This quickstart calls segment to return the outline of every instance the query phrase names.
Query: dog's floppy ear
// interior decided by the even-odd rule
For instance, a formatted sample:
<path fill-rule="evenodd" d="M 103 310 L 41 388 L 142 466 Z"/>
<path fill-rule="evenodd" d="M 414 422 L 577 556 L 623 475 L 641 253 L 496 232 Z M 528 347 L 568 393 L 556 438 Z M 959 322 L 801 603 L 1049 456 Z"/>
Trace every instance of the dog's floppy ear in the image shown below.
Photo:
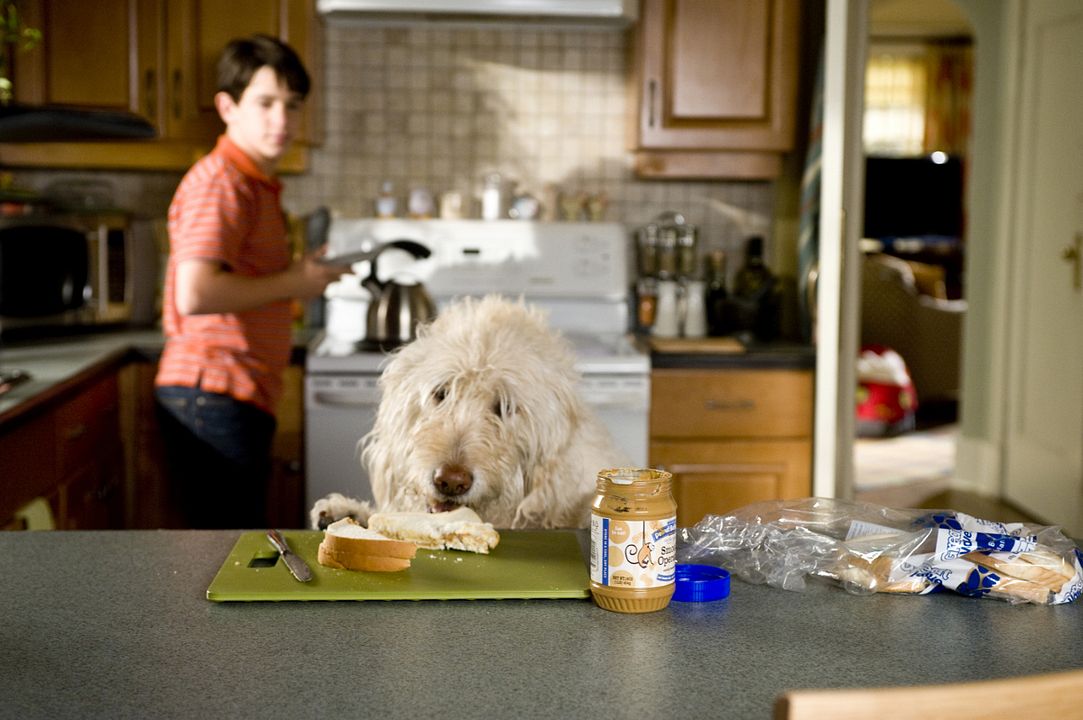
<path fill-rule="evenodd" d="M 418 386 L 410 380 L 415 369 L 423 359 L 403 348 L 391 355 L 378 381 L 383 398 L 396 398 L 395 402 L 381 402 L 378 407 L 373 428 L 361 441 L 361 459 L 363 466 L 367 469 L 372 490 L 378 508 L 387 508 L 391 501 L 391 493 L 396 485 L 395 478 L 396 470 L 403 460 L 394 456 L 401 446 L 395 442 L 395 435 L 416 424 L 422 412 L 421 406 L 430 390 Z"/>
<path fill-rule="evenodd" d="M 388 489 L 390 485 L 390 461 L 388 444 L 382 441 L 378 429 L 372 429 L 361 441 L 361 463 L 367 471 L 371 488 L 378 507 L 383 508 L 388 506 Z"/>
<path fill-rule="evenodd" d="M 573 385 L 567 381 L 548 386 L 534 397 L 523 400 L 516 421 L 525 425 L 519 444 L 520 464 L 523 474 L 523 498 L 517 510 L 513 527 L 558 527 L 567 510 L 564 506 L 582 499 L 574 492 L 575 497 L 564 497 L 579 484 L 579 471 L 573 459 L 573 449 L 584 420 L 583 407 Z"/>
<path fill-rule="evenodd" d="M 564 387 L 548 385 L 543 388 L 530 387 L 528 382 L 521 387 L 513 389 L 508 393 L 514 397 L 515 412 L 509 420 L 518 426 L 516 441 L 520 456 L 520 463 L 525 470 L 544 462 L 545 458 L 561 453 L 571 440 L 574 429 L 578 422 L 577 404 Z"/>

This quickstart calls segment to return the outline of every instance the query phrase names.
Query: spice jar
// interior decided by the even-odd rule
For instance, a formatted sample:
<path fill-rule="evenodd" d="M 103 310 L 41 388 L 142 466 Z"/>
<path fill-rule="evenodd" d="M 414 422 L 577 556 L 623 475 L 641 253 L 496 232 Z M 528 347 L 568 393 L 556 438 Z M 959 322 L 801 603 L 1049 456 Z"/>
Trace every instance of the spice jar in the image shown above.
<path fill-rule="evenodd" d="M 698 231 L 695 225 L 683 225 L 676 228 L 678 276 L 685 278 L 689 278 L 695 275 L 698 243 Z"/>
<path fill-rule="evenodd" d="M 599 471 L 597 478 L 597 489 L 591 511 L 590 588 L 595 602 L 604 609 L 627 613 L 642 613 L 660 610 L 668 605 L 674 591 L 676 560 L 676 504 L 671 491 L 671 473 L 657 469 L 617 468 Z"/>
<path fill-rule="evenodd" d="M 505 179 L 498 173 L 491 173 L 486 176 L 482 196 L 482 220 L 497 220 L 505 218 Z"/>
<path fill-rule="evenodd" d="M 637 229 L 637 251 L 638 271 L 639 277 L 655 277 L 658 272 L 658 261 L 659 227 L 654 224 L 649 224 Z"/>
<path fill-rule="evenodd" d="M 658 259 L 657 263 L 658 275 L 660 279 L 676 279 L 678 272 L 678 233 L 675 225 L 661 228 L 658 244 L 657 253 Z"/>

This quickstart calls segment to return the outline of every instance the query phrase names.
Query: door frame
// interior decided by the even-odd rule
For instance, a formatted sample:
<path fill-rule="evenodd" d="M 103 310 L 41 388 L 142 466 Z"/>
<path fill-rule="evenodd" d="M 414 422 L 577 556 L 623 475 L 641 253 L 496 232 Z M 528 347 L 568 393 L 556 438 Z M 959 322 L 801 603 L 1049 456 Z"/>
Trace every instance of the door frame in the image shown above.
<path fill-rule="evenodd" d="M 860 204 L 864 190 L 864 171 L 862 139 L 868 0 L 827 0 L 825 30 L 823 125 L 819 238 L 819 274 L 817 284 L 817 355 L 814 422 L 813 494 L 822 497 L 853 497 L 853 461 L 854 407 L 859 315 L 858 244 L 863 214 Z"/>

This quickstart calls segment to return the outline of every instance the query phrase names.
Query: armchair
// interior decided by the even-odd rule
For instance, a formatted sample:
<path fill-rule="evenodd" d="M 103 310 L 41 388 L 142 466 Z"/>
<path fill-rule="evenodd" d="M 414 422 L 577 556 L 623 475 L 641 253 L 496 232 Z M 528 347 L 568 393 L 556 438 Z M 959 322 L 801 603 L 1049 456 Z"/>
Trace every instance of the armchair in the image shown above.
<path fill-rule="evenodd" d="M 966 300 L 946 300 L 919 292 L 914 270 L 908 262 L 889 255 L 871 254 L 864 257 L 862 272 L 861 343 L 883 345 L 893 349 L 903 358 L 912 379 L 919 404 L 930 401 L 957 399 L 960 383 L 962 324 L 967 305 Z"/>

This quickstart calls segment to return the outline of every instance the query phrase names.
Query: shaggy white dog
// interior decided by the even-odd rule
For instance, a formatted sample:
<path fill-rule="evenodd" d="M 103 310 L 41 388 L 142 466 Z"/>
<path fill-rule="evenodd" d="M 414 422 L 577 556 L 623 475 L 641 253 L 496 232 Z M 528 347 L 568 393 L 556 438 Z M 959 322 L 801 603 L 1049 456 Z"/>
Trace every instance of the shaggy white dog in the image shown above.
<path fill-rule="evenodd" d="M 485 521 L 501 528 L 587 527 L 598 470 L 626 464 L 604 426 L 579 397 L 573 355 L 566 340 L 549 328 L 543 313 L 522 303 L 491 296 L 479 300 L 467 298 L 450 305 L 430 325 L 419 327 L 417 339 L 398 350 L 390 359 L 379 381 L 382 395 L 373 430 L 362 440 L 362 462 L 367 466 L 377 507 L 334 493 L 316 502 L 309 515 L 314 528 L 349 515 L 364 523 L 373 511 L 443 511 L 464 505 L 473 509 Z"/>

